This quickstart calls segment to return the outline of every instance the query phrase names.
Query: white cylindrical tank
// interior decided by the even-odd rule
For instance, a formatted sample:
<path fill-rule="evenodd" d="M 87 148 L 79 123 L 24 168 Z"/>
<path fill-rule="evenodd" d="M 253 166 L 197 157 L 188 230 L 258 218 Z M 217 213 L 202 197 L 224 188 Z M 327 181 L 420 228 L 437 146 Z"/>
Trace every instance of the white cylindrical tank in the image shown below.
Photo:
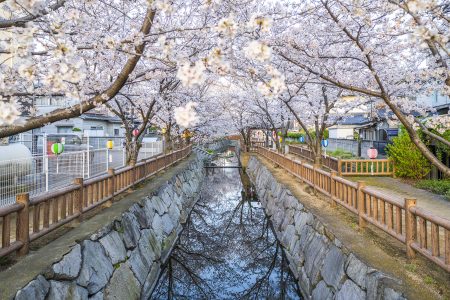
<path fill-rule="evenodd" d="M 21 144 L 11 144 L 7 145 L 0 145 L 0 181 L 6 181 L 20 176 L 24 176 L 30 174 L 32 170 L 32 156 L 31 152 L 25 145 Z"/>

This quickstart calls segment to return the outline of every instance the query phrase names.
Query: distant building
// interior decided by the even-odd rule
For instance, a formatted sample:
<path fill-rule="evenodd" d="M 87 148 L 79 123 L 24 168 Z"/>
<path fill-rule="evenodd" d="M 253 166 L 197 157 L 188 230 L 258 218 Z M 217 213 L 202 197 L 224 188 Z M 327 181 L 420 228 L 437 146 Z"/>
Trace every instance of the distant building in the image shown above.
<path fill-rule="evenodd" d="M 329 138 L 334 139 L 355 139 L 358 137 L 363 140 L 372 141 L 389 141 L 393 137 L 398 135 L 398 125 L 391 126 L 387 120 L 388 116 L 384 116 L 384 110 L 379 110 L 376 117 L 371 117 L 367 114 L 363 114 L 353 115 L 343 119 L 336 125 L 329 128 Z"/>
<path fill-rule="evenodd" d="M 416 97 L 416 100 L 418 104 L 425 105 L 431 107 L 437 111 L 437 114 L 441 115 L 444 114 L 448 114 L 450 109 L 450 97 L 445 95 L 443 95 L 437 92 L 435 92 L 430 95 L 421 95 Z"/>

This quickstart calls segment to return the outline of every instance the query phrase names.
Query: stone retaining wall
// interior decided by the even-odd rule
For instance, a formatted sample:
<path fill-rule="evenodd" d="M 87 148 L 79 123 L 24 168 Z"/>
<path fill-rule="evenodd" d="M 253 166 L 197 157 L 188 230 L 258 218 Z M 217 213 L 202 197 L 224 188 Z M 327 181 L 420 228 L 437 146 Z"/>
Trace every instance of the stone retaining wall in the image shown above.
<path fill-rule="evenodd" d="M 166 261 L 191 210 L 197 199 L 204 176 L 203 162 L 199 159 L 194 159 L 185 169 L 156 191 L 132 206 L 122 215 L 87 239 L 77 244 L 58 262 L 49 267 L 45 273 L 40 275 L 16 293 L 15 299 L 37 300 L 44 299 L 148 299 L 157 281 L 162 266 Z"/>
<path fill-rule="evenodd" d="M 303 296 L 307 299 L 340 299 L 344 300 L 353 299 L 406 299 L 400 291 L 401 287 L 399 281 L 386 275 L 379 271 L 372 268 L 362 261 L 341 243 L 334 235 L 331 230 L 323 225 L 318 218 L 308 211 L 296 197 L 283 185 L 279 183 L 265 166 L 255 157 L 251 157 L 247 168 L 247 172 L 255 187 L 260 201 L 271 220 L 277 237 L 280 241 L 289 262 L 289 267 L 297 280 Z"/>

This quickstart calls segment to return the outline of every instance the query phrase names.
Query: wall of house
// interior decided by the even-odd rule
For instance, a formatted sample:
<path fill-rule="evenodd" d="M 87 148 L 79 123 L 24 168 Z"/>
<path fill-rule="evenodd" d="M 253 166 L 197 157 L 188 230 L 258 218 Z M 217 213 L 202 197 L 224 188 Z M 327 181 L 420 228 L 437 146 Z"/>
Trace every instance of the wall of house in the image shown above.
<path fill-rule="evenodd" d="M 416 100 L 418 104 L 423 104 L 428 106 L 433 107 L 450 104 L 450 98 L 449 96 L 445 96 L 439 93 L 435 92 L 433 94 L 429 95 L 421 95 L 417 96 Z"/>
<path fill-rule="evenodd" d="M 349 126 L 336 125 L 330 128 L 329 129 L 329 138 L 340 139 L 346 139 L 350 137 L 353 138 L 354 126 L 349 127 Z"/>

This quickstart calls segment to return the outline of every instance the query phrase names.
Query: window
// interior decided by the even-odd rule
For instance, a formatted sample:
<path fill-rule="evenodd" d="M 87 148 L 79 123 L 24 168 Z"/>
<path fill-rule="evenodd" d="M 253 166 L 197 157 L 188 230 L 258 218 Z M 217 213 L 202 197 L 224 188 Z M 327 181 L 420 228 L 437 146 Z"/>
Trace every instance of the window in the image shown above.
<path fill-rule="evenodd" d="M 114 129 L 114 135 L 117 136 L 119 135 L 119 129 Z"/>

